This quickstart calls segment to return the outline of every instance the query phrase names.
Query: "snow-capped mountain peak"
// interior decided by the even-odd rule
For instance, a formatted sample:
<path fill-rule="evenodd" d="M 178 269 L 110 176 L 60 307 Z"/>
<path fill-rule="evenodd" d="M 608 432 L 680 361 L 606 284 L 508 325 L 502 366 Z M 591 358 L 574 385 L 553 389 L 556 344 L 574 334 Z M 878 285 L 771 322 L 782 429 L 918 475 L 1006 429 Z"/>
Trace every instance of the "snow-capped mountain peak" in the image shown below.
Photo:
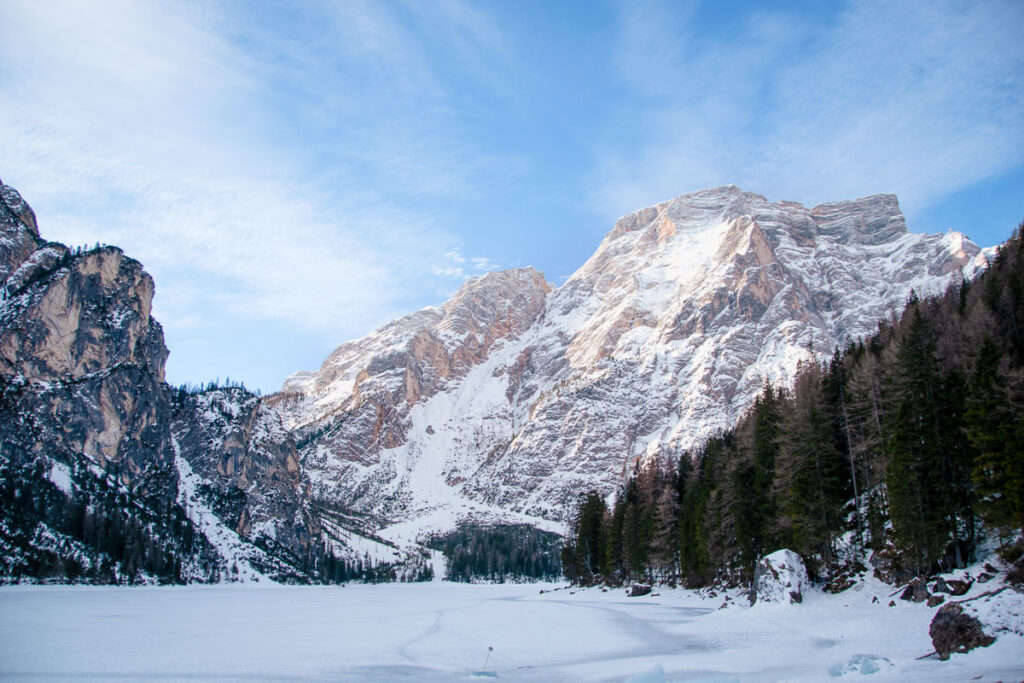
<path fill-rule="evenodd" d="M 800 361 L 830 355 L 833 349 L 873 330 L 878 320 L 903 305 L 910 291 L 932 292 L 978 267 L 979 249 L 963 236 L 910 234 L 894 194 L 806 207 L 794 202 L 776 202 L 729 185 L 687 194 L 620 218 L 588 261 L 556 290 L 534 269 L 496 272 L 469 281 L 443 306 L 413 313 L 333 351 L 318 372 L 295 374 L 271 400 L 296 432 L 318 491 L 386 524 L 430 519 L 436 525 L 439 507 L 457 516 L 474 510 L 558 520 L 580 491 L 596 488 L 609 493 L 641 459 L 679 452 L 734 424 L 765 382 L 789 384 Z"/>

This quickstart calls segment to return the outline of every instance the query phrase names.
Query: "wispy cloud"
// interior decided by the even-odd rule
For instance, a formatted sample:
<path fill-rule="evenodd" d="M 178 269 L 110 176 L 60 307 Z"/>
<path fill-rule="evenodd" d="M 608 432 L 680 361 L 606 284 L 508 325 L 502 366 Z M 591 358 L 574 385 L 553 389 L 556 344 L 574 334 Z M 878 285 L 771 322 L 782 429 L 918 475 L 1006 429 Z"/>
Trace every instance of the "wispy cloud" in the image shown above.
<path fill-rule="evenodd" d="M 635 149 L 623 150 L 616 140 L 606 142 L 595 175 L 595 200 L 619 214 L 697 188 L 731 182 L 771 196 L 813 202 L 895 191 L 910 214 L 939 199 L 945 194 L 1018 165 L 1024 151 L 1024 47 L 1017 29 L 1024 24 L 1024 6 L 1017 2 L 967 3 L 958 2 L 898 3 L 857 0 L 825 22 L 812 23 L 797 13 L 767 12 L 746 16 L 732 35 L 700 36 L 689 13 L 677 13 L 673 5 L 624 5 L 620 22 L 619 66 L 626 85 L 644 103 L 634 124 L 644 130 Z"/>
<path fill-rule="evenodd" d="M 469 277 L 500 269 L 502 265 L 488 257 L 472 257 L 468 259 L 457 250 L 453 250 L 444 254 L 444 264 L 432 268 L 434 274 L 450 279 L 463 280 Z"/>
<path fill-rule="evenodd" d="M 0 35 L 4 103 L 0 115 L 5 181 L 16 182 L 40 211 L 46 235 L 73 243 L 110 242 L 143 261 L 158 278 L 157 311 L 170 326 L 182 321 L 195 328 L 199 319 L 223 311 L 295 324 L 337 341 L 423 303 L 423 293 L 445 288 L 435 267 L 460 239 L 439 225 L 430 206 L 418 211 L 409 196 L 452 196 L 472 189 L 484 156 L 444 132 L 445 95 L 417 40 L 385 6 L 369 3 L 320 8 L 304 20 L 319 23 L 324 12 L 334 29 L 317 49 L 259 31 L 257 17 L 249 23 L 206 7 L 109 2 L 99 10 L 88 2 L 8 2 Z M 299 127 L 290 135 L 322 135 L 321 159 L 308 157 L 311 145 L 280 138 L 289 118 Z M 348 83 L 352 90 L 340 93 L 321 86 L 326 73 L 331 84 Z M 403 108 L 399 115 L 376 116 L 397 99 Z M 401 201 L 380 191 L 391 187 Z"/>

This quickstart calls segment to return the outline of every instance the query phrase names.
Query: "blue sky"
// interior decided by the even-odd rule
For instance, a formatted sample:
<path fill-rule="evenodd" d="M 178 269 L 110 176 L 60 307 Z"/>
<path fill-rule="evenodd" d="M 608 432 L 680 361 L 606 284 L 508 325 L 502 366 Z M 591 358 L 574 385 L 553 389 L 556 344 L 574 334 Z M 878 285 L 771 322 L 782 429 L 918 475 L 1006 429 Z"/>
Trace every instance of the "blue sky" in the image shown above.
<path fill-rule="evenodd" d="M 497 268 L 534 265 L 557 285 L 585 261 L 620 215 L 690 191 L 729 182 L 769 197 L 811 204 L 884 192 L 897 193 L 912 231 L 962 230 L 984 247 L 1001 242 L 1024 216 L 1024 6 L 1021 2 L 746 2 L 464 2 L 460 0 L 298 3 L 5 0 L 0 33 L 0 178 L 19 189 L 37 211 L 44 236 L 70 244 L 114 243 L 143 262 L 158 283 L 154 314 L 163 324 L 171 354 L 166 374 L 172 383 L 230 377 L 271 392 L 293 371 L 316 368 L 334 346 L 408 311 L 442 303 L 466 277 Z"/>

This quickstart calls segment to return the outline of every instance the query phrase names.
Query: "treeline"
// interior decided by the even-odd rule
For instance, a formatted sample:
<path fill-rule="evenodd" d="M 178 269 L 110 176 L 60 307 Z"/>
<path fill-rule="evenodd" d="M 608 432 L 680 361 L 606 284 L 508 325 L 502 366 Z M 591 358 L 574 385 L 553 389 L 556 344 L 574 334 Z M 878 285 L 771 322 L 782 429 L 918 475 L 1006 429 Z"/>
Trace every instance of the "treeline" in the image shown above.
<path fill-rule="evenodd" d="M 341 584 L 351 582 L 365 583 L 408 582 L 420 582 L 431 581 L 434 577 L 433 568 L 424 561 L 413 563 L 400 569 L 390 563 L 381 563 L 373 561 L 368 555 L 358 559 L 339 558 L 329 551 L 325 551 L 317 563 L 320 581 L 327 584 Z"/>
<path fill-rule="evenodd" d="M 540 530 L 526 524 L 492 524 L 462 523 L 457 529 L 428 541 L 427 546 L 443 553 L 447 563 L 445 579 L 458 582 L 489 581 L 502 583 L 507 582 L 558 579 L 562 574 L 560 559 L 561 537 L 557 534 Z"/>
<path fill-rule="evenodd" d="M 572 581 L 618 583 L 634 579 L 678 581 L 695 588 L 718 580 L 740 586 L 749 580 L 758 557 L 785 546 L 803 555 L 814 578 L 825 581 L 850 568 L 864 549 L 874 551 L 872 562 L 884 578 L 899 579 L 964 565 L 973 560 L 983 533 L 1004 542 L 1016 538 L 1024 524 L 1024 242 L 1018 229 L 978 280 L 953 285 L 941 296 L 923 300 L 912 294 L 902 315 L 880 324 L 876 335 L 836 352 L 828 363 L 801 365 L 792 391 L 766 386 L 740 424 L 670 464 L 652 462 L 632 475 L 610 509 L 596 492 L 581 497 L 562 556 L 566 576 Z"/>
<path fill-rule="evenodd" d="M 235 381 L 228 377 L 222 382 L 219 377 L 214 380 L 204 383 L 184 383 L 178 386 L 171 388 L 172 394 L 172 398 L 179 404 L 184 403 L 185 399 L 189 397 L 220 389 L 239 389 L 257 396 L 261 396 L 260 390 L 251 390 L 246 387 L 243 381 Z"/>
<path fill-rule="evenodd" d="M 132 584 L 140 581 L 164 583 L 209 582 L 218 580 L 219 568 L 212 548 L 176 503 L 159 511 L 136 503 L 110 473 L 101 477 L 68 469 L 76 485 L 69 495 L 51 481 L 48 470 L 52 465 L 44 457 L 20 464 L 0 460 L 0 503 L 4 511 L 4 521 L 0 528 L 2 578 L 16 582 L 24 578 L 107 584 Z"/>

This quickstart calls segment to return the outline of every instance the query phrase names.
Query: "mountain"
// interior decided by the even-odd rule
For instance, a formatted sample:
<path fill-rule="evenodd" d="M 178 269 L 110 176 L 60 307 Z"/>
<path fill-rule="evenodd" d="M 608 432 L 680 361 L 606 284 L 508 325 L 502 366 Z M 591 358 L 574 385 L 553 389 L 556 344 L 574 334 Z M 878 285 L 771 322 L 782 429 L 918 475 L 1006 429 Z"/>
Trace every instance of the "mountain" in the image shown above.
<path fill-rule="evenodd" d="M 0 320 L 0 488 L 4 514 L 0 524 L 1 576 L 8 579 L 24 576 L 112 582 L 242 579 L 314 580 L 307 567 L 320 530 L 306 503 L 294 444 L 281 428 L 277 415 L 260 409 L 260 399 L 240 389 L 213 388 L 193 394 L 172 391 L 165 382 L 164 367 L 168 354 L 160 325 L 150 316 L 155 284 L 139 263 L 112 246 L 76 251 L 41 238 L 33 211 L 14 189 L 0 183 L 0 274 L 3 280 Z"/>
<path fill-rule="evenodd" d="M 314 581 L 429 577 L 427 544 L 445 549 L 471 534 L 484 534 L 491 549 L 514 537 L 548 548 L 580 492 L 594 489 L 610 495 L 644 459 L 679 455 L 736 422 L 766 382 L 788 385 L 801 361 L 832 354 L 833 348 L 873 331 L 878 320 L 901 308 L 912 289 L 924 295 L 971 274 L 986 263 L 979 249 L 960 234 L 909 234 L 894 196 L 884 195 L 806 208 L 726 186 L 693 193 L 621 218 L 588 261 L 560 288 L 532 268 L 493 272 L 467 281 L 445 305 L 414 312 L 338 348 L 313 372 L 295 373 L 274 396 L 258 397 L 240 386 L 168 387 L 163 376 L 167 353 L 161 327 L 150 315 L 154 284 L 141 265 L 115 247 L 75 250 L 41 239 L 35 215 L 14 189 L 0 183 L 0 439 L 0 555 L 6 580 L 22 576 L 107 582 L 241 580 Z"/>
<path fill-rule="evenodd" d="M 448 529 L 467 519 L 497 519 L 557 530 L 580 492 L 593 489 L 609 495 L 644 458 L 676 456 L 735 424 L 765 384 L 789 385 L 801 362 L 832 355 L 834 349 L 875 330 L 878 321 L 901 309 L 913 289 L 920 294 L 937 291 L 985 266 L 980 249 L 961 234 L 927 235 L 909 233 L 895 196 L 883 195 L 807 208 L 725 186 L 688 194 L 621 218 L 590 259 L 558 289 L 532 268 L 490 273 L 467 281 L 446 304 L 407 315 L 333 351 L 317 371 L 296 373 L 267 402 L 294 437 L 315 498 L 341 506 L 396 543 L 410 542 L 427 531 Z"/>

